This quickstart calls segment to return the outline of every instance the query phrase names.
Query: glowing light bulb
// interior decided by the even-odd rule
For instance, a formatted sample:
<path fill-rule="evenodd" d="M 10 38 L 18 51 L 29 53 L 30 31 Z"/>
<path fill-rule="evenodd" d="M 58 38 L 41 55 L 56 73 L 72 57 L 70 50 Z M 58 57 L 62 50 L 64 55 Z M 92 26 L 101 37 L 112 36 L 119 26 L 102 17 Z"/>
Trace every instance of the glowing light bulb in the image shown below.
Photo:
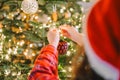
<path fill-rule="evenodd" d="M 72 70 L 72 68 L 70 67 L 68 67 L 68 71 L 71 72 Z"/>
<path fill-rule="evenodd" d="M 33 46 L 33 44 L 28 45 L 32 48 Z"/>
<path fill-rule="evenodd" d="M 70 56 L 71 52 L 69 51 L 68 50 L 66 55 L 69 56 Z"/>
<path fill-rule="evenodd" d="M 7 52 L 9 54 L 13 53 L 12 52 L 12 49 L 10 47 Z"/>
<path fill-rule="evenodd" d="M 8 54 L 7 56 L 6 54 L 5 59 L 8 60 L 10 59 Z"/>
<path fill-rule="evenodd" d="M 14 72 L 13 71 L 12 76 L 15 76 L 16 74 L 16 72 Z"/>
<path fill-rule="evenodd" d="M 64 9 L 60 9 L 60 13 L 63 13 L 64 11 Z"/>
<path fill-rule="evenodd" d="M 64 68 L 62 71 L 63 72 L 67 72 Z"/>
<path fill-rule="evenodd" d="M 1 32 L 4 30 L 0 29 L 0 33 Z"/>
<path fill-rule="evenodd" d="M 70 11 L 74 11 L 74 9 L 72 8 L 70 8 Z"/>

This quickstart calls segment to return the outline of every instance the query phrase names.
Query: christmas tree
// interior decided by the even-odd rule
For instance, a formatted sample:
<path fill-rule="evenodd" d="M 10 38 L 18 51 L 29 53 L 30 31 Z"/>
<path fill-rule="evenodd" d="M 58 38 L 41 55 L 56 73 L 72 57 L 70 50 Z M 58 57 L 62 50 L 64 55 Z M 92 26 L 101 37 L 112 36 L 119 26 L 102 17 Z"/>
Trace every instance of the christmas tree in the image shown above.
<path fill-rule="evenodd" d="M 0 80 L 27 80 L 27 76 L 29 75 L 30 71 L 32 68 L 36 57 L 39 53 L 40 49 L 47 44 L 48 44 L 46 36 L 47 30 L 48 32 L 49 28 L 55 28 L 53 27 L 59 28 L 60 25 L 64 24 L 68 24 L 73 26 L 78 29 L 79 32 L 81 32 L 82 20 L 83 15 L 82 12 L 82 8 L 77 2 L 82 0 L 0 0 Z M 72 60 L 71 62 L 73 56 L 76 52 L 76 44 L 70 40 L 62 36 L 61 35 L 61 40 L 67 42 L 68 44 L 68 49 L 65 55 L 59 55 L 59 64 L 58 66 L 60 79 L 63 80 L 69 79 L 72 76 L 70 75 L 72 68 L 70 67 L 72 62 Z"/>

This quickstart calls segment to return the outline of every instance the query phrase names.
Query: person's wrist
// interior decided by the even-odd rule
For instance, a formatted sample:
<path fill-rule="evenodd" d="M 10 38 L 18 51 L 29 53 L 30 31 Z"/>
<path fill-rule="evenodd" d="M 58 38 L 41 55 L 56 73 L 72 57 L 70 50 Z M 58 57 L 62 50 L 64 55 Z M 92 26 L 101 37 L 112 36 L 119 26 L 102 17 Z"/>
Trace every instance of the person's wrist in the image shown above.
<path fill-rule="evenodd" d="M 80 46 L 83 46 L 83 34 L 79 33 L 78 32 L 75 38 L 75 42 Z"/>
<path fill-rule="evenodd" d="M 58 44 L 54 43 L 48 43 L 53 46 L 57 49 Z"/>

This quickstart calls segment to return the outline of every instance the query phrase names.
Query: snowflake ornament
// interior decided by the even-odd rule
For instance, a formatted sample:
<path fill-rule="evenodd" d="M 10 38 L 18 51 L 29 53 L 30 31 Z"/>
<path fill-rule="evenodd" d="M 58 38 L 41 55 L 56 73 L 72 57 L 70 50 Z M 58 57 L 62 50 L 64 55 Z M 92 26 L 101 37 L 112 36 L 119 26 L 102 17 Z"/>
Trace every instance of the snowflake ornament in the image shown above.
<path fill-rule="evenodd" d="M 37 12 L 38 8 L 38 4 L 36 0 L 24 0 L 21 5 L 21 9 L 22 9 L 24 13 L 29 14 L 33 14 Z"/>

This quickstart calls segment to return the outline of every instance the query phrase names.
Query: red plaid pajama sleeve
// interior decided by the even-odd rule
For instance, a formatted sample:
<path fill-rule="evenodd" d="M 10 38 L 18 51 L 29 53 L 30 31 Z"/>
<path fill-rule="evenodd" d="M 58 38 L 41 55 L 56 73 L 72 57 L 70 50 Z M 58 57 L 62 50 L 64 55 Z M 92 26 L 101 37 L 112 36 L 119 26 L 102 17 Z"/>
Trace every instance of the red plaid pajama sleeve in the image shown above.
<path fill-rule="evenodd" d="M 58 61 L 58 53 L 56 49 L 52 45 L 48 45 L 44 47 L 43 47 L 40 52 L 40 53 L 36 59 L 34 65 L 34 66 L 28 78 L 28 80 L 58 80 L 58 67 L 57 69 Z"/>

